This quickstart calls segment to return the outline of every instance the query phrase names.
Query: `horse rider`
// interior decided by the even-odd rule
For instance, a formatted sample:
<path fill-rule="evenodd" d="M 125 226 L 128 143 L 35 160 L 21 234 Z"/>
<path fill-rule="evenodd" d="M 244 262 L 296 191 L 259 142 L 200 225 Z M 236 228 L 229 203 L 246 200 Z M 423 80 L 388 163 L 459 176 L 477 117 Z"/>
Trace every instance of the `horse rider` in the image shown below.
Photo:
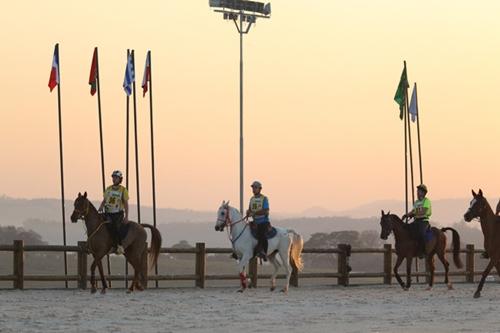
<path fill-rule="evenodd" d="M 268 243 L 266 235 L 270 227 L 269 212 L 269 201 L 267 197 L 261 193 L 262 189 L 262 184 L 258 181 L 254 181 L 251 186 L 254 196 L 250 199 L 249 208 L 246 213 L 246 217 L 252 217 L 253 221 L 256 225 L 257 229 L 257 236 L 258 240 L 257 251 L 257 256 L 265 261 L 267 260 L 267 255 Z"/>
<path fill-rule="evenodd" d="M 426 197 L 428 190 L 427 186 L 421 183 L 417 188 L 417 196 L 418 200 L 415 201 L 413 210 L 407 214 L 403 215 L 403 220 L 407 218 L 414 218 L 414 222 L 411 224 L 415 227 L 418 237 L 419 244 L 418 248 L 419 248 L 418 254 L 421 258 L 425 256 L 425 238 L 426 232 L 429 227 L 429 221 L 432 214 L 432 210 L 431 201 Z"/>
<path fill-rule="evenodd" d="M 112 180 L 113 184 L 106 189 L 104 193 L 104 198 L 99 208 L 99 212 L 104 212 L 106 219 L 111 222 L 112 230 L 113 246 L 115 254 L 123 254 L 124 250 L 121 242 L 120 231 L 122 223 L 127 225 L 128 221 L 128 217 L 129 205 L 128 206 L 129 195 L 127 189 L 123 186 L 121 184 L 123 180 L 123 175 L 121 171 L 115 170 L 112 174 Z"/>

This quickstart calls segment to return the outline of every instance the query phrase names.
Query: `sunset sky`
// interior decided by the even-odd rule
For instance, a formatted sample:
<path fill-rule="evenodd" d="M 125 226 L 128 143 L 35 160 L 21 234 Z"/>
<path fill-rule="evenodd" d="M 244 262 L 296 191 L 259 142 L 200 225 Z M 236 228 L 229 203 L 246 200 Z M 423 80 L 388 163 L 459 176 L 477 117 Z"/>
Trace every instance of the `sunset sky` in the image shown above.
<path fill-rule="evenodd" d="M 398 119 L 398 108 L 393 99 L 404 60 L 408 63 L 409 84 L 418 83 L 421 117 L 424 175 L 432 199 L 469 197 L 471 188 L 480 188 L 495 202 L 500 194 L 500 107 L 497 99 L 500 93 L 500 2 L 495 0 L 473 1 L 394 1 L 384 0 L 330 1 L 273 0 L 271 20 L 259 20 L 245 39 L 245 185 L 256 179 L 260 180 L 275 212 L 297 212 L 315 205 L 338 211 L 379 199 L 404 199 L 403 123 Z M 141 200 L 151 205 L 149 105 L 139 90 L 147 49 L 152 51 L 154 94 L 158 207 L 215 210 L 224 198 L 238 206 L 238 148 L 239 124 L 238 37 L 234 25 L 209 9 L 208 0 L 116 1 L 13 1 L 3 4 L 0 25 L 2 76 L 0 83 L 0 151 L 1 157 L 0 194 L 23 198 L 60 197 L 57 120 L 57 95 L 47 87 L 55 42 L 60 44 L 66 198 L 71 199 L 80 191 L 88 191 L 92 199 L 101 197 L 101 184 L 96 97 L 90 96 L 88 78 L 93 47 L 99 46 L 107 183 L 114 168 L 125 170 L 125 94 L 122 87 L 127 48 L 135 49 L 138 86 L 137 102 L 140 144 Z M 131 200 L 135 201 L 135 178 L 131 178 Z"/>

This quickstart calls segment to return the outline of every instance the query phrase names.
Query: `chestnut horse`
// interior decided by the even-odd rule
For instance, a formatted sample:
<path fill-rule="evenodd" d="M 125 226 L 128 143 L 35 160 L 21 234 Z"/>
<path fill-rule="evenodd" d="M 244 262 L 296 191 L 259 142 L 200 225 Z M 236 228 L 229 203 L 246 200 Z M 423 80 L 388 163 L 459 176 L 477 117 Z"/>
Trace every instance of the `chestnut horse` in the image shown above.
<path fill-rule="evenodd" d="M 388 213 L 386 215 L 382 209 L 381 226 L 381 239 L 386 240 L 392 231 L 395 238 L 395 249 L 397 256 L 394 272 L 395 277 L 404 290 L 408 290 L 411 285 L 411 266 L 413 258 L 417 256 L 419 248 L 418 243 L 412 236 L 412 232 L 410 224 L 404 223 L 397 215 Z M 447 240 L 444 232 L 448 231 L 452 231 L 453 238 L 452 242 L 453 246 L 453 257 L 455 266 L 459 269 L 463 267 L 459 254 L 460 248 L 460 238 L 458 232 L 452 228 L 440 228 L 432 227 L 433 238 L 426 242 L 426 256 L 429 267 L 430 275 L 428 290 L 432 289 L 434 282 L 435 265 L 434 260 L 434 255 L 437 254 L 445 269 L 445 282 L 449 290 L 453 289 L 451 281 L 449 281 L 449 263 L 446 258 L 446 244 Z M 405 285 L 398 273 L 398 269 L 404 259 L 406 259 L 407 269 L 407 280 Z"/>
<path fill-rule="evenodd" d="M 485 281 L 494 265 L 498 273 L 500 276 L 500 218 L 494 214 L 492 209 L 487 200 L 483 195 L 481 188 L 478 193 L 472 191 L 473 198 L 467 211 L 464 215 L 464 221 L 469 222 L 476 218 L 479 218 L 480 223 L 484 238 L 484 246 L 490 260 L 485 270 L 483 271 L 481 279 L 476 291 L 474 294 L 474 298 L 479 298 Z M 497 208 L 497 213 L 500 209 L 500 202 Z"/>
<path fill-rule="evenodd" d="M 71 220 L 74 224 L 80 219 L 84 220 L 86 226 L 88 239 L 87 244 L 88 251 L 92 254 L 94 259 L 91 268 L 91 292 L 96 293 L 95 267 L 98 266 L 102 284 L 102 289 L 101 293 L 106 293 L 107 285 L 104 274 L 101 260 L 111 250 L 113 243 L 113 239 L 106 225 L 107 223 L 87 197 L 86 191 L 82 196 L 80 192 L 74 203 L 74 210 L 71 216 Z M 145 228 L 150 228 L 152 235 L 151 246 L 149 257 L 151 264 L 153 268 L 157 263 L 162 241 L 161 235 L 157 228 L 148 224 L 139 224 L 135 222 L 129 221 L 128 232 L 122 243 L 125 250 L 125 256 L 134 269 L 134 277 L 128 292 L 132 292 L 136 289 L 142 291 L 147 285 L 147 280 L 146 275 L 148 267 L 148 262 L 144 252 L 148 250 L 146 245 L 147 235 Z"/>

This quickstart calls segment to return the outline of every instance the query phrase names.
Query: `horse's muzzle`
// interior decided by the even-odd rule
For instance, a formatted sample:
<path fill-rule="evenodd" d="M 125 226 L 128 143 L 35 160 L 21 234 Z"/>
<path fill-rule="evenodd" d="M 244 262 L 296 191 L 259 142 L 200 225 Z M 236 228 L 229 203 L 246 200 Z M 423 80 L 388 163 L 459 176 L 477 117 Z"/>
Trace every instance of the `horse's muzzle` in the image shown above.
<path fill-rule="evenodd" d="M 464 218 L 465 222 L 471 222 L 472 220 L 472 218 L 469 213 L 465 213 L 467 214 L 464 214 Z"/>

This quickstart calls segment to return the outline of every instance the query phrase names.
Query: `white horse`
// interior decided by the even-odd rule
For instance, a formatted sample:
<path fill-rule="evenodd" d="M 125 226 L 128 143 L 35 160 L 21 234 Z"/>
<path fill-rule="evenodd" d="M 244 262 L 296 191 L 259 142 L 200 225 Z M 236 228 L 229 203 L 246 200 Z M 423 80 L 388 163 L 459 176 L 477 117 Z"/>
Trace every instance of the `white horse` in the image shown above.
<path fill-rule="evenodd" d="M 241 215 L 239 211 L 223 201 L 223 202 L 217 213 L 217 221 L 215 227 L 215 231 L 224 231 L 224 227 L 228 227 L 230 232 L 230 240 L 232 244 L 233 250 L 239 260 L 239 266 L 241 286 L 240 292 L 243 292 L 247 287 L 247 279 L 245 271 L 250 260 L 254 255 L 254 249 L 258 242 L 253 236 L 247 221 Z M 275 268 L 271 277 L 271 291 L 274 291 L 276 287 L 276 278 L 280 265 L 275 256 L 278 252 L 286 272 L 286 279 L 284 287 L 282 291 L 286 293 L 289 287 L 289 282 L 292 271 L 292 264 L 296 267 L 298 271 L 302 271 L 303 265 L 301 254 L 303 247 L 303 239 L 299 234 L 290 229 L 276 228 L 277 232 L 276 236 L 268 240 L 268 259 Z"/>

